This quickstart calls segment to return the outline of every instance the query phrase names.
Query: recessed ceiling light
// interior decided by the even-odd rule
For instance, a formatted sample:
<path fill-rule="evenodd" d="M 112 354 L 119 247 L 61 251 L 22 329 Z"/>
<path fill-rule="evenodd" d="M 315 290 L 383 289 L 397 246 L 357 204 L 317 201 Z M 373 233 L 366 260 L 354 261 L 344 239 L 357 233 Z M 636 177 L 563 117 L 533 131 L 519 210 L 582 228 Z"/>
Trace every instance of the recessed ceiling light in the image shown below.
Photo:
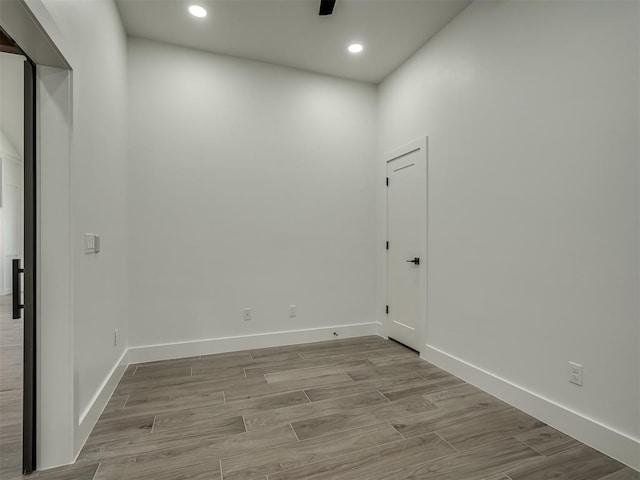
<path fill-rule="evenodd" d="M 364 48 L 362 44 L 356 43 L 352 43 L 354 44 L 349 45 L 348 50 L 349 52 L 354 53 L 360 53 L 362 52 Z"/>
<path fill-rule="evenodd" d="M 191 5 L 188 9 L 191 14 L 196 17 L 201 18 L 206 17 L 207 13 L 206 9 L 201 6 L 197 5 Z"/>

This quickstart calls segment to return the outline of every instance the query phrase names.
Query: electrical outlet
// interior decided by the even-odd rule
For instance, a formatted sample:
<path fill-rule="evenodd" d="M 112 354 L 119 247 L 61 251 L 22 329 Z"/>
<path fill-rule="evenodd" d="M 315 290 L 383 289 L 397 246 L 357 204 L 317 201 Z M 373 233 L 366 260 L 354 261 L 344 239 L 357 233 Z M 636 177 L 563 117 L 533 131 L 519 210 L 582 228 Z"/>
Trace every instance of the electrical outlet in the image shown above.
<path fill-rule="evenodd" d="M 289 317 L 291 317 L 292 318 L 297 316 L 297 309 L 296 305 L 290 305 L 288 306 L 289 312 Z"/>
<path fill-rule="evenodd" d="M 569 382 L 575 384 L 579 386 L 583 386 L 583 366 L 574 362 L 569 362 Z"/>
<path fill-rule="evenodd" d="M 100 236 L 95 234 L 87 233 L 84 236 L 85 254 L 97 254 L 100 250 Z"/>
<path fill-rule="evenodd" d="M 246 321 L 250 321 L 252 318 L 252 313 L 251 308 L 244 308 L 243 311 L 243 320 Z"/>
<path fill-rule="evenodd" d="M 119 335 L 118 329 L 115 329 L 114 332 L 114 346 L 117 346 L 118 344 L 118 333 Z"/>

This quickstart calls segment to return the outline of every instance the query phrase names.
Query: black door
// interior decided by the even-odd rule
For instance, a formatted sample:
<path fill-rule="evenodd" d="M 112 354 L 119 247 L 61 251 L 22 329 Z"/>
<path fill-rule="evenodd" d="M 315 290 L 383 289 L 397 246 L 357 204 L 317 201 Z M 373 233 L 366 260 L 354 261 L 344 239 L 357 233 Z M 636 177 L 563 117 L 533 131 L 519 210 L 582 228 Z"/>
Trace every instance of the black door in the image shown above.
<path fill-rule="evenodd" d="M 28 58 L 24 65 L 24 225 L 24 276 L 23 280 L 24 304 L 24 371 L 23 410 L 23 473 L 28 474 L 36 469 L 36 308 L 36 153 L 36 66 Z"/>
<path fill-rule="evenodd" d="M 23 161 L 23 223 L 23 249 L 24 265 L 20 265 L 20 260 L 13 260 L 12 288 L 13 292 L 13 319 L 19 319 L 22 315 L 24 336 L 23 341 L 23 411 L 22 419 L 23 431 L 22 443 L 23 447 L 22 470 L 24 474 L 31 474 L 36 468 L 36 342 L 36 170 L 36 65 L 4 30 L 0 27 L 0 51 L 8 53 L 21 55 L 26 59 L 24 63 L 24 119 L 23 140 L 24 144 Z"/>

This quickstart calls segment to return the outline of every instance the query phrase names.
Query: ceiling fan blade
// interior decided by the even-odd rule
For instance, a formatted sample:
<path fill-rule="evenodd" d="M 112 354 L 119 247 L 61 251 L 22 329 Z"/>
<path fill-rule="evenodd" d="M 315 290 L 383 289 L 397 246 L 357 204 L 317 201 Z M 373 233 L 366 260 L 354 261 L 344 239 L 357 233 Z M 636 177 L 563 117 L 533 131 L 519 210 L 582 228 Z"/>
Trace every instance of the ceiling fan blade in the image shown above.
<path fill-rule="evenodd" d="M 332 15 L 336 1 L 337 0 L 321 0 L 320 4 L 319 15 L 322 16 Z"/>

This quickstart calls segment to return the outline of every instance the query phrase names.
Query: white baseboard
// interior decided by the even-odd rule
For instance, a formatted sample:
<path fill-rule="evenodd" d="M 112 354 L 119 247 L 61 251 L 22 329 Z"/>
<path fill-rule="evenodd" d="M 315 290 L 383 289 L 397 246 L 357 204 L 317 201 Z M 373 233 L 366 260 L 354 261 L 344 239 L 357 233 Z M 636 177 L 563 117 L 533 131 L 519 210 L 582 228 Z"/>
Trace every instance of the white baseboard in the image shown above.
<path fill-rule="evenodd" d="M 81 412 L 77 429 L 74 441 L 75 449 L 76 459 L 99 418 L 111 397 L 123 375 L 129 362 L 128 357 L 128 350 L 125 350 L 93 397 L 88 406 Z"/>
<path fill-rule="evenodd" d="M 449 372 L 508 403 L 576 439 L 635 469 L 640 471 L 640 439 L 634 438 L 540 395 L 508 381 L 430 345 L 421 352 L 421 358 Z"/>
<path fill-rule="evenodd" d="M 380 324 L 376 322 L 334 326 L 249 335 L 217 338 L 164 344 L 130 347 L 128 351 L 129 363 L 138 363 L 221 353 L 252 349 L 289 345 L 371 335 L 377 335 Z M 334 332 L 339 335 L 335 337 Z"/>

